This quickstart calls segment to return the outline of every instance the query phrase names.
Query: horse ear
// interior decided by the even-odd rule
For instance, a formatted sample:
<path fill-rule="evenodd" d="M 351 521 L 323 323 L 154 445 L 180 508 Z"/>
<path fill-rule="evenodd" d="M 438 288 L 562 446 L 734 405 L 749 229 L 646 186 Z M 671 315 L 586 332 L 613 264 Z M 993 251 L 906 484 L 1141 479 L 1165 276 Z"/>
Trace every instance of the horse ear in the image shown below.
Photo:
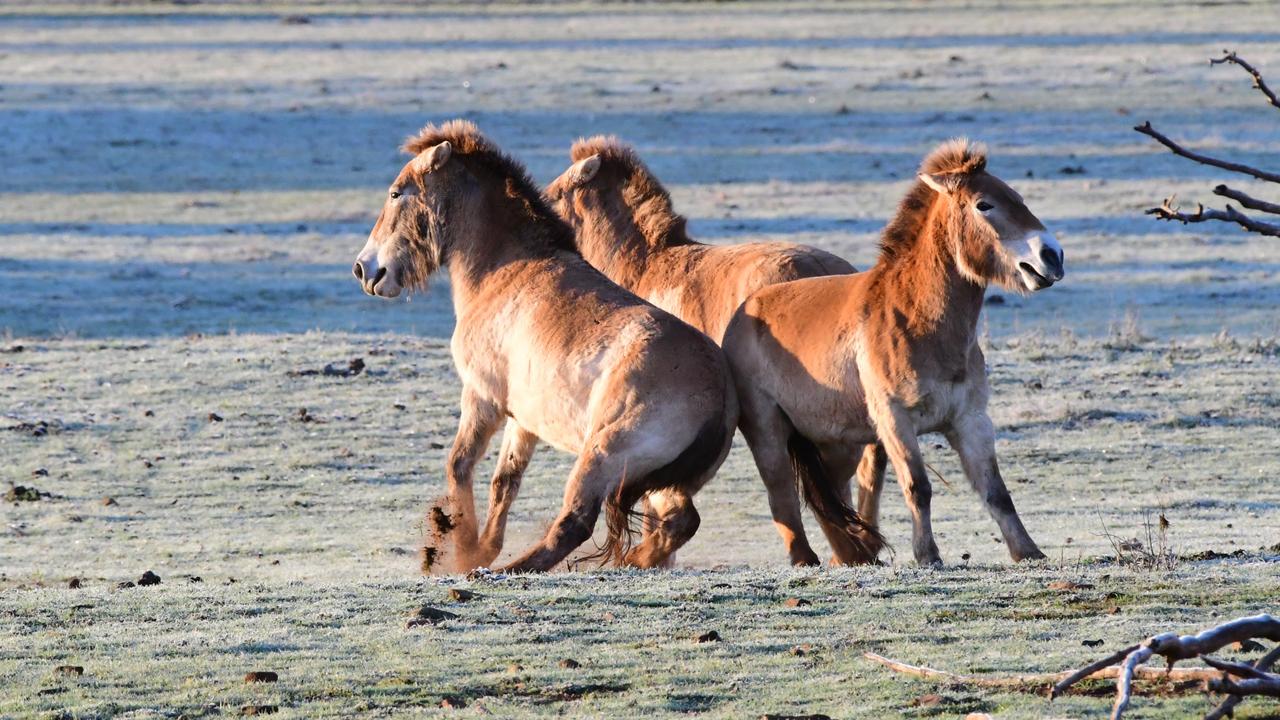
<path fill-rule="evenodd" d="M 933 174 L 921 172 L 917 175 L 918 179 L 940 194 L 947 195 L 954 191 L 954 180 L 952 176 L 940 174 Z"/>
<path fill-rule="evenodd" d="M 423 174 L 429 173 L 437 170 L 445 164 L 451 156 L 452 150 L 451 142 L 445 140 L 418 155 L 415 161 L 416 169 Z"/>
<path fill-rule="evenodd" d="M 598 153 L 575 163 L 570 169 L 568 174 L 572 187 L 579 187 L 590 181 L 597 173 L 601 164 L 601 159 Z"/>

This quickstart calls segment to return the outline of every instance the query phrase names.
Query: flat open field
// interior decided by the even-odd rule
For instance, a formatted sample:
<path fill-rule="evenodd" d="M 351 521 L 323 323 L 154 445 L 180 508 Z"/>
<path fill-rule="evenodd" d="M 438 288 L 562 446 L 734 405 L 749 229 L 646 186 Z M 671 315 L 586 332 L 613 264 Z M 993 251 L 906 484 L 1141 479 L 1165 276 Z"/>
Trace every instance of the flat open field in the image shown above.
<path fill-rule="evenodd" d="M 1237 68 L 1206 63 L 1231 47 L 1280 81 L 1280 11 L 1274 3 L 973 3 L 526 5 L 2 4 L 0 9 L 0 489 L 27 488 L 0 508 L 0 717 L 216 717 L 274 705 L 280 717 L 757 717 L 767 713 L 824 713 L 833 717 L 1106 717 L 1109 688 L 1061 699 L 904 679 L 862 659 L 864 650 L 962 673 L 1001 675 L 1067 670 L 1158 631 L 1195 631 L 1232 616 L 1280 610 L 1280 244 L 1221 225 L 1169 226 L 1141 214 L 1171 192 L 1193 206 L 1229 175 L 1175 158 L 1130 128 L 1144 119 L 1198 149 L 1280 169 L 1280 119 Z M 962 133 L 990 144 L 992 170 L 1017 188 L 1066 247 L 1067 279 L 1047 292 L 988 304 L 983 320 L 1001 462 L 1025 524 L 1052 560 L 1015 567 L 941 437 L 925 437 L 926 458 L 947 482 L 935 483 L 935 529 L 947 568 L 913 567 L 908 514 L 889 485 L 882 527 L 896 550 L 877 568 L 791 570 L 770 522 L 761 482 L 742 442 L 698 499 L 703 526 L 670 573 L 593 570 L 507 578 L 420 577 L 416 557 L 425 505 L 440 493 L 459 389 L 447 348 L 453 320 L 447 284 L 394 304 L 363 296 L 348 270 L 402 161 L 397 144 L 426 122 L 468 116 L 546 182 L 568 166 L 568 145 L 581 134 L 614 133 L 634 143 L 669 186 L 695 237 L 717 243 L 786 238 L 824 247 L 865 268 L 875 262 L 877 235 L 923 155 L 939 140 Z M 505 558 L 524 547 L 554 515 L 572 458 L 545 448 L 535 459 L 514 510 Z M 1115 561 L 1115 545 L 1147 534 L 1162 513 L 1173 562 L 1156 569 Z M 1197 693 L 1137 698 L 1132 718 L 1200 717 L 1213 701 Z M 459 616 L 436 626 L 405 628 L 410 612 L 426 603 Z M 368 369 L 353 377 L 302 373 L 359 359 Z M 1253 700 L 1236 717 L 1275 717 L 1280 705 Z M 244 684 L 251 670 L 277 671 L 278 684 Z M 160 585 L 117 588 L 153 570 Z M 450 587 L 476 591 L 470 603 L 449 599 Z"/>

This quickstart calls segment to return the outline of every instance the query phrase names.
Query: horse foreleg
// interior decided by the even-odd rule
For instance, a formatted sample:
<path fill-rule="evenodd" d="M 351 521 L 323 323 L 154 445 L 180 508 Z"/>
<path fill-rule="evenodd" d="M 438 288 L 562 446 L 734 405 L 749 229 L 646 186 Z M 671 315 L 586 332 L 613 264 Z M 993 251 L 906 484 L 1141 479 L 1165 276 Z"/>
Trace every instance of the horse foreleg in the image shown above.
<path fill-rule="evenodd" d="M 432 541 L 437 546 L 447 540 L 452 540 L 453 552 L 452 565 L 455 572 L 465 572 L 475 567 L 474 563 L 477 543 L 477 525 L 473 486 L 473 473 L 476 465 L 485 452 L 498 424 L 499 414 L 496 409 L 464 388 L 458 429 L 447 461 L 446 472 L 448 503 L 451 514 L 435 506 L 429 511 L 428 524 L 433 536 Z M 428 562 L 434 553 L 430 546 L 426 550 Z"/>
<path fill-rule="evenodd" d="M 931 500 L 932 490 L 913 425 L 905 410 L 886 398 L 881 402 L 873 404 L 869 395 L 868 403 L 880 439 L 889 460 L 893 466 L 913 521 L 913 553 L 918 565 L 941 565 L 941 560 L 931 527 Z"/>
<path fill-rule="evenodd" d="M 498 462 L 491 481 L 487 519 L 479 540 L 479 546 L 474 560 L 478 566 L 488 566 L 494 561 L 502 549 L 509 510 L 518 495 L 524 473 L 535 451 L 538 438 L 520 427 L 513 419 L 508 419 L 504 432 Z"/>
<path fill-rule="evenodd" d="M 974 412 L 962 417 L 946 435 L 949 443 L 959 456 L 965 474 L 973 488 L 977 492 L 1000 529 L 1011 556 L 1016 561 L 1028 559 L 1042 559 L 1046 557 L 1028 534 L 1019 517 L 1000 473 L 994 447 L 994 428 L 986 412 Z"/>

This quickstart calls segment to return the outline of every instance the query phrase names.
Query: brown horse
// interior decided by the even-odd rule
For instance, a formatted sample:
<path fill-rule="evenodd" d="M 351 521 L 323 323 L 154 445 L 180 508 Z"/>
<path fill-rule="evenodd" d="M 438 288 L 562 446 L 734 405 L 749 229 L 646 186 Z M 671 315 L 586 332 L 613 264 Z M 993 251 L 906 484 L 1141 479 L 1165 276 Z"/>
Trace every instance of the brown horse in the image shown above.
<path fill-rule="evenodd" d="M 578 246 L 585 259 L 614 281 L 678 317 L 719 342 L 735 310 L 753 292 L 768 285 L 804 278 L 856 272 L 850 264 L 831 253 L 794 243 L 751 243 L 717 247 L 698 243 L 687 235 L 685 218 L 676 213 L 668 192 L 632 148 L 613 137 L 598 136 L 576 142 L 570 152 L 573 164 L 544 191 L 560 215 L 574 227 Z M 864 545 L 872 534 L 845 500 L 829 491 L 830 484 L 800 484 L 834 550 L 833 563 L 852 563 L 870 550 Z M 770 510 L 794 564 L 815 565 L 819 562 L 804 533 L 799 495 L 792 478 L 760 469 L 764 480 L 781 484 L 769 487 Z M 884 454 L 871 445 L 859 474 L 884 474 Z M 814 479 L 812 474 L 800 474 L 804 480 Z"/>
<path fill-rule="evenodd" d="M 403 146 L 413 156 L 392 184 L 380 216 L 352 270 L 367 293 L 389 298 L 424 286 L 431 273 L 447 267 L 457 320 L 450 347 L 463 385 L 459 425 L 446 468 L 450 513 L 433 508 L 431 520 L 439 534 L 451 536 L 456 571 L 490 564 L 501 550 L 508 512 L 538 439 L 578 456 L 566 486 L 562 510 L 542 539 L 507 568 L 512 571 L 546 571 L 590 537 L 603 503 L 608 505 L 609 540 L 604 552 L 621 564 L 655 567 L 693 535 L 700 521 L 691 496 L 712 476 L 728 452 L 738 412 L 730 375 L 721 351 L 702 334 L 609 281 L 577 254 L 571 231 L 546 204 L 522 167 L 495 147 L 469 122 L 456 120 L 437 127 L 429 125 Z M 504 419 L 506 427 L 483 535 L 478 532 L 472 486 L 473 469 Z M 656 522 L 638 546 L 629 549 L 629 512 L 642 496 L 656 512 Z M 438 550 L 429 545 L 423 563 L 428 569 Z"/>
<path fill-rule="evenodd" d="M 1063 253 L 1056 240 L 1010 187 L 986 171 L 985 149 L 955 139 L 938 147 L 923 163 L 920 174 L 883 235 L 880 260 L 872 270 L 855 275 L 801 280 L 765 288 L 748 299 L 732 319 L 723 344 L 737 379 L 742 408 L 741 427 L 769 471 L 781 475 L 793 472 L 786 462 L 788 446 L 807 460 L 800 468 L 839 486 L 846 497 L 858 447 L 879 440 L 887 452 L 913 516 L 913 555 L 921 565 L 941 562 L 930 524 L 931 488 L 917 440 L 918 433 L 943 432 L 959 456 L 966 476 L 995 519 L 1014 560 L 1044 557 L 1021 523 L 999 471 L 994 450 L 994 428 L 986 410 L 989 392 L 984 357 L 974 334 L 987 284 L 994 283 L 1018 292 L 1032 292 L 1049 287 L 1064 276 Z M 868 523 L 876 524 L 881 484 L 860 484 L 859 514 Z"/>

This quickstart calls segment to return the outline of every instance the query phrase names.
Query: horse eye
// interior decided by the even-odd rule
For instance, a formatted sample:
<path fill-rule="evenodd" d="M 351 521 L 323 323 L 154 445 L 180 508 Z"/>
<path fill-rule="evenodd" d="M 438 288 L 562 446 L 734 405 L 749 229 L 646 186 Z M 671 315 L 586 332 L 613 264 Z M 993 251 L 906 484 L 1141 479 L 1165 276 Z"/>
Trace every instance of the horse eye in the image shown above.
<path fill-rule="evenodd" d="M 401 197 L 401 193 L 398 191 L 394 191 L 394 190 L 390 192 L 390 197 L 393 199 L 397 199 Z"/>
<path fill-rule="evenodd" d="M 977 210 L 981 212 L 986 212 L 993 209 L 993 205 L 983 200 L 984 201 L 979 201 L 976 205 Z"/>

